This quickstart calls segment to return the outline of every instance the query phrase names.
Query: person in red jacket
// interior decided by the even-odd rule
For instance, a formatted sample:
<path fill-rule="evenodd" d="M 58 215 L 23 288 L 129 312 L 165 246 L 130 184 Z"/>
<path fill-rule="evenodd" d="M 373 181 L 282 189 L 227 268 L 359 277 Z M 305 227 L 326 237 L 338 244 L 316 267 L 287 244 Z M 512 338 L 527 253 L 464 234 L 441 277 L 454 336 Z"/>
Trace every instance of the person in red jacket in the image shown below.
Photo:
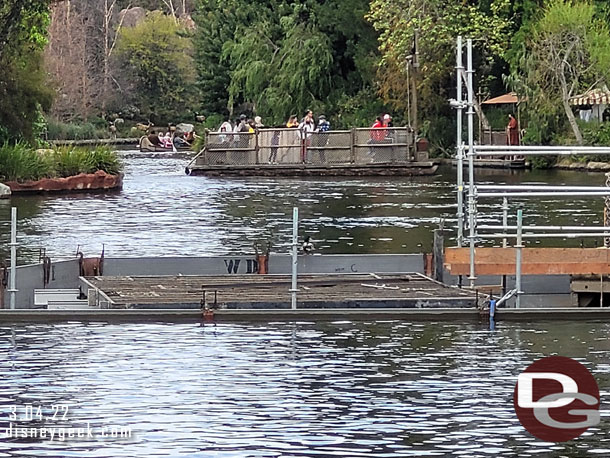
<path fill-rule="evenodd" d="M 511 146 L 519 146 L 519 132 L 518 123 L 512 114 L 509 114 L 509 122 L 506 129 L 507 131 L 507 144 Z"/>
<path fill-rule="evenodd" d="M 386 135 L 386 127 L 381 116 L 378 116 L 375 122 L 372 126 L 370 132 L 370 139 L 367 143 L 372 146 L 369 146 L 369 154 L 371 157 L 371 161 L 374 161 L 374 157 L 377 152 L 378 148 L 376 148 L 372 145 L 383 143 L 385 139 Z"/>

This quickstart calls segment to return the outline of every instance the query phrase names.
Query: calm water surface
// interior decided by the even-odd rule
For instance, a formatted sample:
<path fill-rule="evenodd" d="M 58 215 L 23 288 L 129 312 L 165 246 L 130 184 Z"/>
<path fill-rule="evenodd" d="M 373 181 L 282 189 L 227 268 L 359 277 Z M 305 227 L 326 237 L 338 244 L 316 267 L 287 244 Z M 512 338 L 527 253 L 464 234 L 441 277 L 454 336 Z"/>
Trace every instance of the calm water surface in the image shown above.
<path fill-rule="evenodd" d="M 99 255 L 104 244 L 108 256 L 188 255 L 236 254 L 253 251 L 253 245 L 271 241 L 274 252 L 288 251 L 291 232 L 292 206 L 300 207 L 302 235 L 311 234 L 320 253 L 408 253 L 430 251 L 432 242 L 431 232 L 443 218 L 448 226 L 455 226 L 455 169 L 447 168 L 437 176 L 414 178 L 385 177 L 379 178 L 226 178 L 189 177 L 183 173 L 189 157 L 150 156 L 123 152 L 126 173 L 123 191 L 118 193 L 20 197 L 0 202 L 0 258 L 8 253 L 10 206 L 15 204 L 19 210 L 19 241 L 25 246 L 19 251 L 21 260 L 37 260 L 40 247 L 44 247 L 53 259 L 73 257 L 78 245 L 89 256 Z M 511 217 L 514 221 L 517 208 L 524 208 L 524 223 L 573 224 L 601 224 L 602 198 L 563 201 L 545 197 L 533 203 L 515 199 L 511 207 Z M 477 176 L 484 182 L 579 184 L 604 185 L 604 175 L 575 172 L 540 171 L 536 172 L 477 171 Z M 501 201 L 481 201 L 479 208 L 483 215 L 482 222 L 497 223 L 501 221 Z"/>
<path fill-rule="evenodd" d="M 610 456 L 609 419 L 606 411 L 610 385 L 610 324 L 590 322 L 564 323 L 500 324 L 494 332 L 473 323 L 345 322 L 324 323 L 219 324 L 216 328 L 194 324 L 82 324 L 2 326 L 0 332 L 0 456 L 5 457 L 260 457 L 320 457 L 493 456 L 545 457 Z M 563 444 L 545 443 L 533 438 L 520 425 L 511 406 L 516 376 L 534 360 L 552 354 L 574 357 L 590 369 L 599 383 L 602 399 L 602 422 L 579 439 Z M 94 434 L 109 426 L 131 428 L 132 438 L 112 439 L 99 437 L 77 440 L 5 439 L 11 405 L 19 412 L 27 403 L 40 408 L 47 419 L 18 423 L 32 427 L 79 427 L 89 422 Z M 51 420 L 53 404 L 70 406 L 65 421 Z"/>

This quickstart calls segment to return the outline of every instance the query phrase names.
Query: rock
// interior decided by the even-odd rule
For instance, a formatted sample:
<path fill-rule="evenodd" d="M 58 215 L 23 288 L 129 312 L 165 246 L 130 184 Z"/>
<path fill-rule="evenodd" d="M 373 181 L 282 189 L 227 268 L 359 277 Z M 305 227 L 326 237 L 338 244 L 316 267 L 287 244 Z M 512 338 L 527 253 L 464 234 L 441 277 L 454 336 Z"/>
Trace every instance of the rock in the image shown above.
<path fill-rule="evenodd" d="M 36 181 L 16 182 L 7 182 L 6 184 L 13 193 L 18 192 L 34 193 L 43 192 L 52 192 L 89 191 L 99 191 L 115 189 L 122 189 L 123 174 L 113 175 L 108 174 L 103 171 L 98 171 L 93 174 L 81 174 L 65 178 L 45 178 Z"/>
<path fill-rule="evenodd" d="M 610 169 L 610 163 L 602 162 L 594 162 L 592 161 L 587 164 L 587 168 L 588 170 L 599 171 L 609 171 Z"/>
<path fill-rule="evenodd" d="M 0 183 L 0 199 L 5 199 L 10 197 L 12 192 L 10 187 L 4 184 Z"/>
<path fill-rule="evenodd" d="M 144 8 L 140 7 L 132 7 L 134 8 L 125 9 L 121 10 L 119 14 L 119 21 L 123 20 L 122 21 L 122 25 L 125 27 L 134 27 L 144 20 L 146 16 L 147 12 Z"/>

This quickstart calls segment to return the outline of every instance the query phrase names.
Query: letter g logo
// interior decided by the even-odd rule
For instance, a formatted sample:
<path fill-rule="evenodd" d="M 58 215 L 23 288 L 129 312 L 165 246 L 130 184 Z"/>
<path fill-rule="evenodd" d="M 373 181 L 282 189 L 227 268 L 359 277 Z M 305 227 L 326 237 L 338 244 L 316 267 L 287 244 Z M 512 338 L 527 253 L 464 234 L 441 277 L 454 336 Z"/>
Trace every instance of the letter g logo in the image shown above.
<path fill-rule="evenodd" d="M 589 371 L 580 363 L 570 358 L 554 356 L 536 361 L 518 376 L 514 394 L 514 407 L 520 422 L 531 434 L 545 441 L 558 442 L 567 441 L 579 436 L 590 427 L 597 425 L 600 421 L 599 409 L 600 399 L 597 383 Z"/>

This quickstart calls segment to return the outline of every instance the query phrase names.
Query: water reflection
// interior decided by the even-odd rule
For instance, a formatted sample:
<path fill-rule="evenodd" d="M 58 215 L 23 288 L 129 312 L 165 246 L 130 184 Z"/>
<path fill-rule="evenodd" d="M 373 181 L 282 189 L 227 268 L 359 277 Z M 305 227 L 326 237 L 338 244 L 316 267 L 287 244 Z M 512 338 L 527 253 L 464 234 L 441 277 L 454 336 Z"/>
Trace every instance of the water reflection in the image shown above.
<path fill-rule="evenodd" d="M 588 456 L 595 449 L 600 456 L 608 455 L 607 416 L 603 412 L 601 424 L 570 444 L 547 444 L 534 439 L 520 426 L 512 407 L 512 394 L 517 374 L 535 359 L 555 353 L 576 358 L 594 372 L 603 397 L 608 396 L 610 346 L 606 337 L 610 327 L 603 323 L 537 323 L 525 326 L 500 322 L 492 333 L 485 324 L 382 322 L 341 322 L 330 323 L 220 324 L 216 327 L 194 325 L 134 324 L 112 325 L 102 324 L 29 325 L 0 328 L 0 434 L 7 425 L 7 406 L 68 404 L 71 410 L 66 426 L 90 421 L 92 429 L 106 425 L 131 426 L 134 436 L 129 440 L 81 440 L 64 443 L 36 440 L 0 441 L 1 456 L 85 456 L 107 457 L 194 456 L 271 456 L 367 456 L 390 457 L 417 456 Z"/>
<path fill-rule="evenodd" d="M 88 255 L 98 255 L 105 243 L 107 255 L 116 256 L 232 254 L 253 251 L 253 243 L 271 240 L 275 251 L 288 251 L 291 232 L 292 206 L 300 207 L 302 233 L 310 234 L 315 239 L 318 253 L 405 253 L 430 251 L 432 240 L 431 231 L 445 218 L 447 228 L 455 225 L 454 170 L 447 168 L 435 177 L 403 178 L 395 177 L 361 178 L 272 179 L 259 177 L 227 179 L 185 176 L 183 171 L 189 156 L 140 155 L 124 151 L 126 167 L 125 188 L 119 193 L 21 197 L 0 202 L 0 258 L 8 255 L 10 205 L 15 203 L 19 207 L 20 241 L 27 246 L 20 250 L 21 261 L 38 260 L 38 247 L 44 247 L 53 259 L 73 256 L 79 244 Z M 524 224 L 601 224 L 603 199 L 562 200 L 546 198 L 533 203 L 517 198 L 511 205 L 511 223 L 518 208 L 524 208 Z M 514 183 L 603 184 L 603 175 L 578 172 L 544 171 L 515 172 L 482 170 L 476 172 L 481 181 Z M 483 223 L 501 222 L 500 200 L 479 202 Z M 567 244 L 580 245 L 581 240 L 571 240 Z M 587 240 L 586 246 L 594 246 L 595 241 Z M 554 240 L 549 243 L 567 243 Z"/>

